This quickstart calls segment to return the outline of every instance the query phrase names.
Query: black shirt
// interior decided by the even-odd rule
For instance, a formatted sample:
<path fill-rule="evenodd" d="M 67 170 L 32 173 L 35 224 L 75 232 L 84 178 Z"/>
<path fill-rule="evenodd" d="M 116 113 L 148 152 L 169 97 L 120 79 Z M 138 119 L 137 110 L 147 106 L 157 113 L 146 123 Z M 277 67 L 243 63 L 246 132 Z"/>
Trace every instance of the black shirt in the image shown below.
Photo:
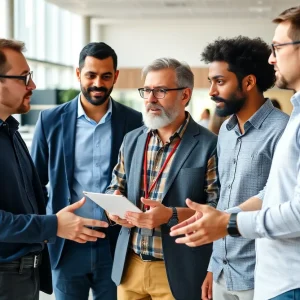
<path fill-rule="evenodd" d="M 56 216 L 40 216 L 39 213 L 45 213 L 43 199 L 39 181 L 27 148 L 18 131 L 19 124 L 11 115 L 4 123 L 0 118 L 0 262 L 5 262 L 10 261 L 32 252 L 38 252 L 42 250 L 44 246 L 44 241 L 53 238 L 56 234 L 57 223 Z M 55 230 L 50 228 L 54 226 Z"/>

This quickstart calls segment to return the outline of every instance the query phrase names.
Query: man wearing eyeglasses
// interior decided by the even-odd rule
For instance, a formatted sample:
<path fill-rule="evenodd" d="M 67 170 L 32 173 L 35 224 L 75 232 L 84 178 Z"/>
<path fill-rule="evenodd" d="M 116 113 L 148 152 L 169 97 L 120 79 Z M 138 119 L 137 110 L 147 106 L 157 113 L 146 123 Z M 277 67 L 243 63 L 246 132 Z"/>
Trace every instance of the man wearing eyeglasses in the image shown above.
<path fill-rule="evenodd" d="M 300 243 L 300 71 L 300 6 L 288 9 L 279 15 L 273 22 L 277 24 L 272 47 L 273 51 L 269 58 L 269 63 L 274 66 L 276 78 L 276 84 L 279 88 L 293 90 L 297 93 L 290 99 L 294 107 L 286 128 L 278 144 L 274 154 L 270 174 L 266 186 L 261 210 L 255 211 L 255 203 L 260 200 L 256 197 L 252 197 L 240 206 L 243 212 L 229 214 L 187 201 L 188 206 L 199 212 L 203 217 L 198 220 L 192 218 L 177 226 L 171 232 L 172 236 L 184 234 L 187 236 L 177 239 L 177 243 L 185 243 L 189 246 L 193 247 L 205 244 L 223 237 L 229 234 L 237 237 L 241 236 L 247 238 L 256 239 L 256 262 L 254 300 L 268 299 L 277 300 L 300 300 L 300 283 L 299 279 L 300 263 L 299 247 Z M 212 219 L 218 226 L 211 226 Z"/>
<path fill-rule="evenodd" d="M 190 217 L 193 212 L 186 207 L 184 200 L 188 197 L 193 197 L 197 202 L 215 207 L 217 203 L 219 189 L 216 168 L 216 136 L 206 129 L 196 123 L 185 109 L 191 99 L 194 82 L 194 76 L 189 66 L 174 59 L 162 58 L 156 60 L 151 64 L 143 69 L 144 87 L 139 89 L 140 96 L 144 99 L 145 108 L 143 113 L 145 126 L 135 130 L 125 136 L 123 144 L 120 151 L 118 163 L 114 169 L 112 181 L 106 193 L 123 194 L 141 209 L 142 213 L 127 212 L 125 219 L 110 215 L 112 220 L 123 226 L 118 239 L 113 267 L 112 278 L 118 286 L 118 299 L 126 300 L 139 299 L 148 299 L 167 300 L 176 298 L 182 300 L 199 300 L 201 296 L 201 284 L 205 277 L 206 270 L 211 253 L 211 245 L 206 245 L 195 250 L 175 243 L 173 238 L 168 235 L 170 227 Z"/>
<path fill-rule="evenodd" d="M 84 199 L 53 214 L 46 216 L 44 197 L 41 185 L 36 171 L 25 144 L 18 131 L 19 123 L 13 118 L 11 114 L 26 113 L 30 110 L 30 98 L 36 87 L 32 79 L 32 73 L 22 53 L 24 49 L 24 43 L 0 38 L 0 147 L 1 151 L 0 160 L 0 287 L 0 299 L 7 300 L 17 299 L 32 300 L 39 300 L 39 289 L 47 293 L 52 293 L 52 282 L 47 244 L 52 244 L 57 241 L 58 237 L 84 243 L 106 237 L 103 233 L 87 228 L 86 226 L 108 227 L 106 222 L 91 219 L 87 219 L 76 216 L 73 212 L 84 204 Z"/>

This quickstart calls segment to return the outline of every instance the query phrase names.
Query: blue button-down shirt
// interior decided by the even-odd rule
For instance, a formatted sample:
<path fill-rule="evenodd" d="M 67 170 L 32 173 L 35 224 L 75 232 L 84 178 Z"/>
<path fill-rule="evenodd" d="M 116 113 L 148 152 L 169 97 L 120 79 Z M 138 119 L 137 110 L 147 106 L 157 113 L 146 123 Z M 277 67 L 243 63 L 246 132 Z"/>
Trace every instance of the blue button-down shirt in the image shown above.
<path fill-rule="evenodd" d="M 109 170 L 111 153 L 112 133 L 111 125 L 112 107 L 111 99 L 109 102 L 108 110 L 98 123 L 88 117 L 85 112 L 81 104 L 79 95 L 78 100 L 78 113 L 76 127 L 75 152 L 74 161 L 74 170 L 72 190 L 71 195 L 71 199 L 73 203 L 77 201 L 83 197 L 82 190 L 94 192 L 104 193 L 109 183 Z M 74 213 L 83 217 L 97 219 L 105 219 L 102 209 L 91 200 L 87 198 L 86 204 Z"/>
<path fill-rule="evenodd" d="M 272 298 L 293 289 L 300 288 L 300 282 L 299 278 L 300 270 L 300 91 L 292 97 L 293 110 L 288 124 L 279 142 L 274 155 L 272 166 L 265 191 L 262 210 L 258 212 L 242 212 L 238 214 L 238 225 L 240 233 L 247 238 L 257 238 L 256 243 L 256 249 L 257 257 L 255 275 L 255 300 L 263 300 Z"/>
<path fill-rule="evenodd" d="M 235 114 L 222 125 L 219 135 L 218 142 L 218 166 L 221 189 L 219 202 L 217 208 L 220 210 L 225 210 L 237 206 L 264 188 L 268 177 L 275 148 L 281 136 L 288 121 L 288 116 L 274 107 L 269 99 L 260 108 L 244 125 L 245 133 L 241 134 Z M 255 241 L 243 238 L 234 238 L 229 236 L 215 242 L 213 248 L 213 253 L 209 267 L 209 271 L 213 272 L 214 281 L 217 281 L 223 269 L 225 277 L 227 289 L 231 291 L 238 291 L 252 289 L 254 288 L 255 246 Z"/>

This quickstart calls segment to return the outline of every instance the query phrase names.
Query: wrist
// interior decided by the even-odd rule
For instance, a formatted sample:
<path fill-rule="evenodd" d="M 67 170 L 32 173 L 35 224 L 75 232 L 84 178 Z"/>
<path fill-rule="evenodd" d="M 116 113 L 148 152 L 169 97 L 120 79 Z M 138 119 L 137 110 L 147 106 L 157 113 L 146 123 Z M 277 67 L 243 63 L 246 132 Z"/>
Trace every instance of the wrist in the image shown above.
<path fill-rule="evenodd" d="M 172 208 L 170 207 L 166 207 L 166 215 L 165 213 L 166 219 L 164 220 L 165 222 L 163 223 L 168 223 L 171 218 L 173 214 Z"/>
<path fill-rule="evenodd" d="M 231 213 L 229 216 L 229 218 L 227 228 L 227 233 L 232 237 L 240 237 L 241 235 L 238 229 L 237 220 L 238 213 Z"/>

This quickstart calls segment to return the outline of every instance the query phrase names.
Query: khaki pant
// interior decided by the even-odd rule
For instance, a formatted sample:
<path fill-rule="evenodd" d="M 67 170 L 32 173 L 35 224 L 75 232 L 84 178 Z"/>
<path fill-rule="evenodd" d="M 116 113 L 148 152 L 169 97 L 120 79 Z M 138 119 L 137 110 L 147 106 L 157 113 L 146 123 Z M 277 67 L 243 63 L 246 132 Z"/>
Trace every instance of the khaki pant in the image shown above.
<path fill-rule="evenodd" d="M 175 299 L 172 295 L 169 285 L 165 268 L 165 261 L 145 262 L 137 255 L 131 252 L 130 252 L 127 257 L 126 265 L 122 279 L 122 283 L 118 287 L 117 294 L 118 292 L 118 300 L 151 300 L 149 299 L 158 300 L 173 300 Z"/>

